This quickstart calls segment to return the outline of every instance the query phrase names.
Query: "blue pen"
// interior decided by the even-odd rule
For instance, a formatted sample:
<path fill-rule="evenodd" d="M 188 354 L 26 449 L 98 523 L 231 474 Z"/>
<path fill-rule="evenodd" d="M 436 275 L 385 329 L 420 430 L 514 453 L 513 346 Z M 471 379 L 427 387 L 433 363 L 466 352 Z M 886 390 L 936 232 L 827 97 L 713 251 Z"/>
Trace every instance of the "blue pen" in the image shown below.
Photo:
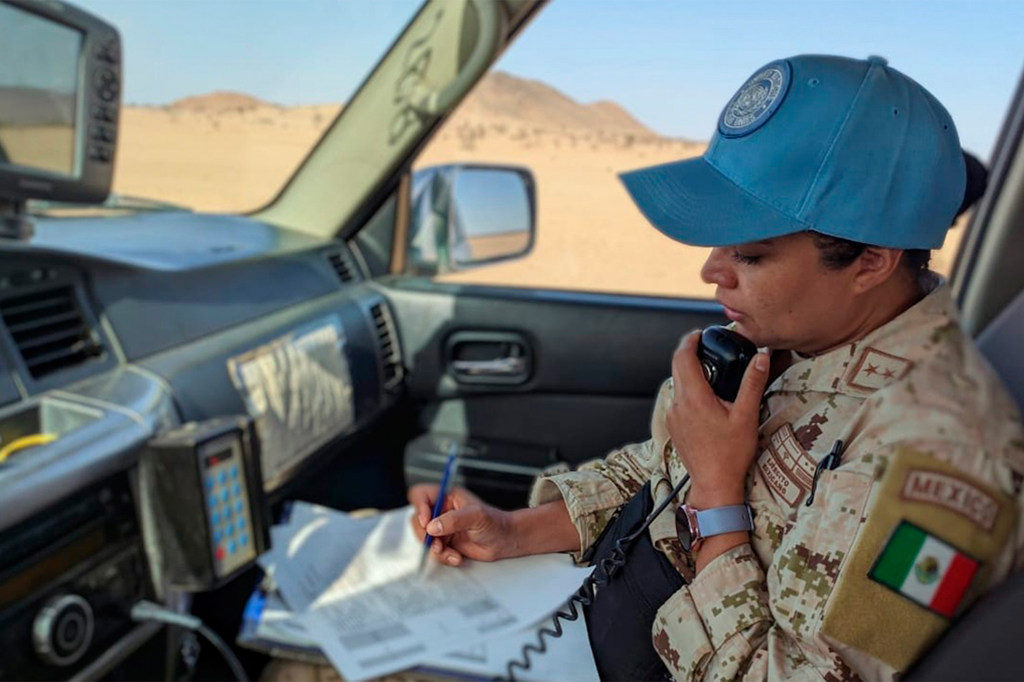
<path fill-rule="evenodd" d="M 456 442 L 452 441 L 449 448 L 449 452 L 442 478 L 440 486 L 439 494 L 434 506 L 431 518 L 432 520 L 440 515 L 444 505 L 445 500 L 449 491 L 449 486 L 453 482 L 457 461 L 458 446 Z M 418 571 L 422 572 L 426 562 L 434 537 L 427 534 L 424 541 L 424 546 Z"/>

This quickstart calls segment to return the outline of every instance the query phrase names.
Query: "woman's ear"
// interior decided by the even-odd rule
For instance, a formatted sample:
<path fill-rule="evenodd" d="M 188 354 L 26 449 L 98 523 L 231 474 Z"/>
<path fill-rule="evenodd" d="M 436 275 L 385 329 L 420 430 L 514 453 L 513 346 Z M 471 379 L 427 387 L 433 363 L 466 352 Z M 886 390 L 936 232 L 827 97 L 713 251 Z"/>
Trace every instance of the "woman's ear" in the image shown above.
<path fill-rule="evenodd" d="M 855 293 L 865 293 L 888 281 L 897 274 L 900 268 L 904 250 L 872 246 L 867 246 L 854 263 L 855 270 L 853 283 Z"/>

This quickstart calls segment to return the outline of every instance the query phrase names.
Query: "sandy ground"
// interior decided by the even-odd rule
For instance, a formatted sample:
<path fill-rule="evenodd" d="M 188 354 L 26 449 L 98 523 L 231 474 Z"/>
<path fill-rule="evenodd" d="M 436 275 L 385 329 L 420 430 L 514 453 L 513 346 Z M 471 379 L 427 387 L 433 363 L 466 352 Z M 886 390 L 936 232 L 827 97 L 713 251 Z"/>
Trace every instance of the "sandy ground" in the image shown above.
<path fill-rule="evenodd" d="M 615 130 L 544 128 L 511 116 L 483 116 L 470 112 L 453 118 L 418 159 L 416 168 L 451 162 L 514 164 L 531 168 L 537 187 L 537 234 L 534 250 L 524 258 L 445 276 L 450 281 L 671 296 L 711 297 L 713 290 L 699 280 L 699 268 L 707 250 L 675 243 L 652 228 L 634 206 L 616 176 L 621 171 L 698 155 L 704 145 Z M 114 187 L 116 192 L 184 204 L 202 211 L 238 211 L 255 209 L 274 195 L 338 111 L 336 104 L 288 108 L 261 106 L 205 110 L 201 108 L 125 108 Z M 934 262 L 938 269 L 947 272 L 962 230 L 954 230 Z"/>

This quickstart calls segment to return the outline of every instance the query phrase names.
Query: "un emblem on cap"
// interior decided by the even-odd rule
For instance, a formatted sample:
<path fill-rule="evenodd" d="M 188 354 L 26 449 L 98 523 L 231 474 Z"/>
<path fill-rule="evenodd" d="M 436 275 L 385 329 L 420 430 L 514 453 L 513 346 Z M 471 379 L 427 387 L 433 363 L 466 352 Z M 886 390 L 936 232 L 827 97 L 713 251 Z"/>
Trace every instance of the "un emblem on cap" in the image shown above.
<path fill-rule="evenodd" d="M 767 122 L 779 107 L 786 95 L 791 78 L 791 66 L 787 60 L 780 60 L 769 64 L 753 75 L 739 90 L 728 103 L 719 118 L 718 129 L 721 135 L 732 138 L 745 136 L 755 131 Z"/>

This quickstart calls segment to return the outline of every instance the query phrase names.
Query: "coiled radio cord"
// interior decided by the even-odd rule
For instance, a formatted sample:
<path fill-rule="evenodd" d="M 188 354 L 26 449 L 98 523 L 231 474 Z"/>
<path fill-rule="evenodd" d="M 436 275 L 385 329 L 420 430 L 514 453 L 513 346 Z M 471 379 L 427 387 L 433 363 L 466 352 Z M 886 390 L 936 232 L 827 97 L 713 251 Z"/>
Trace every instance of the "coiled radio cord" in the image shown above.
<path fill-rule="evenodd" d="M 608 584 L 609 580 L 626 564 L 626 553 L 634 541 L 638 538 L 675 498 L 690 478 L 687 473 L 663 501 L 645 518 L 639 528 L 616 541 L 615 546 L 610 555 L 600 560 L 594 570 L 584 581 L 576 593 L 571 596 L 565 606 L 552 615 L 552 625 L 539 628 L 537 635 L 537 644 L 529 643 L 523 646 L 521 659 L 514 659 L 509 661 L 506 669 L 507 677 L 498 679 L 516 680 L 515 669 L 528 670 L 532 664 L 530 656 L 533 651 L 541 655 L 547 651 L 547 638 L 555 639 L 563 635 L 562 621 L 576 621 L 582 614 L 582 607 L 586 607 L 593 603 L 597 588 Z"/>

